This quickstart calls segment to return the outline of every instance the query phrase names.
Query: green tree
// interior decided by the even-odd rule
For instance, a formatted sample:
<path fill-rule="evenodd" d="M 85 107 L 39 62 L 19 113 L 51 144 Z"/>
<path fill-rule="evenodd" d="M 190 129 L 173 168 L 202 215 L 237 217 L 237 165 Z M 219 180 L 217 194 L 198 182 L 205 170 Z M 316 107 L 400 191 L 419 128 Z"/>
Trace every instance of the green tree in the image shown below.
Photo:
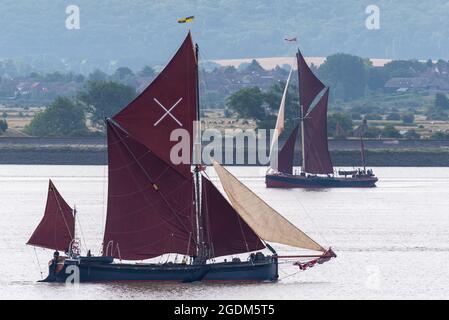
<path fill-rule="evenodd" d="M 144 67 L 138 74 L 143 77 L 154 77 L 156 74 L 155 70 L 152 68 L 148 66 L 144 66 Z"/>
<path fill-rule="evenodd" d="M 245 72 L 249 72 L 261 74 L 267 71 L 261 66 L 257 60 L 253 59 L 245 68 Z"/>
<path fill-rule="evenodd" d="M 44 76 L 44 80 L 48 82 L 64 82 L 66 79 L 65 75 L 59 72 L 52 72 L 54 73 L 49 73 Z"/>
<path fill-rule="evenodd" d="M 108 77 L 107 74 L 102 71 L 98 69 L 97 69 L 93 71 L 93 72 L 89 74 L 88 79 L 90 81 L 106 81 Z"/>
<path fill-rule="evenodd" d="M 350 115 L 345 113 L 335 113 L 329 115 L 327 125 L 328 123 L 328 135 L 336 137 L 338 135 L 342 136 L 342 132 L 337 132 L 337 127 L 339 126 L 344 132 L 343 136 L 348 136 L 352 135 L 353 128 L 353 124 L 352 119 Z"/>
<path fill-rule="evenodd" d="M 389 80 L 389 76 L 384 67 L 372 67 L 372 68 L 368 68 L 367 77 L 367 84 L 369 89 L 373 91 L 383 90 L 386 82 Z"/>
<path fill-rule="evenodd" d="M 28 134 L 35 136 L 80 136 L 88 134 L 88 130 L 85 123 L 86 119 L 84 109 L 81 105 L 65 97 L 57 97 L 45 110 L 36 114 L 30 124 L 26 126 L 24 130 Z"/>
<path fill-rule="evenodd" d="M 426 114 L 426 119 L 429 120 L 445 121 L 449 119 L 449 117 L 446 112 L 443 111 L 433 106 L 431 106 L 428 110 Z"/>
<path fill-rule="evenodd" d="M 134 88 L 119 83 L 106 81 L 88 81 L 83 90 L 78 93 L 78 99 L 86 105 L 88 110 L 92 115 L 92 121 L 97 125 L 103 127 L 105 117 L 110 117 L 117 113 L 136 97 L 136 92 Z"/>
<path fill-rule="evenodd" d="M 4 133 L 8 128 L 8 124 L 6 120 L 1 120 L 0 118 L 0 134 Z"/>
<path fill-rule="evenodd" d="M 382 136 L 386 138 L 400 138 L 402 137 L 398 130 L 393 126 L 391 125 L 386 125 L 382 131 Z"/>
<path fill-rule="evenodd" d="M 115 72 L 113 76 L 114 78 L 118 80 L 122 80 L 126 78 L 134 75 L 133 71 L 130 68 L 126 67 L 119 67 Z"/>
<path fill-rule="evenodd" d="M 440 140 L 449 140 L 449 133 L 444 133 L 446 132 L 437 131 L 439 132 L 434 133 L 431 135 L 431 139 Z"/>
<path fill-rule="evenodd" d="M 437 93 L 435 97 L 434 103 L 431 105 L 429 107 L 426 114 L 428 120 L 439 120 L 444 121 L 449 119 L 447 112 L 449 109 L 449 100 L 446 95 L 441 93 Z"/>
<path fill-rule="evenodd" d="M 438 109 L 444 110 L 448 110 L 449 108 L 449 100 L 446 95 L 441 93 L 437 93 L 435 97 L 434 106 Z"/>
<path fill-rule="evenodd" d="M 412 124 L 414 122 L 415 118 L 414 114 L 410 113 L 402 115 L 402 120 L 404 124 Z"/>
<path fill-rule="evenodd" d="M 379 127 L 373 126 L 368 126 L 367 129 L 364 134 L 364 137 L 369 138 L 378 138 L 382 135 L 382 131 Z"/>
<path fill-rule="evenodd" d="M 368 120 L 383 120 L 383 119 L 382 115 L 378 114 L 368 114 L 364 117 Z"/>
<path fill-rule="evenodd" d="M 359 57 L 347 54 L 339 53 L 328 57 L 318 70 L 318 75 L 325 84 L 331 87 L 331 97 L 332 101 L 339 99 L 344 101 L 357 99 L 364 96 L 367 82 L 367 71 L 369 67 L 366 61 Z"/>
<path fill-rule="evenodd" d="M 387 115 L 386 120 L 393 121 L 400 121 L 401 119 L 401 115 L 397 112 L 393 112 Z"/>
<path fill-rule="evenodd" d="M 399 77 L 412 77 L 426 70 L 426 65 L 416 60 L 404 61 L 406 60 L 396 60 L 386 64 L 383 68 L 388 78 Z"/>
<path fill-rule="evenodd" d="M 265 128 L 274 128 L 279 110 L 280 103 L 285 87 L 285 82 L 281 82 L 276 84 L 267 90 L 264 94 L 263 98 L 267 106 L 270 111 L 271 116 L 267 116 L 266 123 L 263 124 Z M 285 131 L 289 131 L 298 123 L 300 114 L 299 113 L 299 101 L 297 92 L 294 84 L 290 83 L 290 87 L 287 93 L 285 104 Z"/>
<path fill-rule="evenodd" d="M 245 88 L 238 91 L 231 95 L 227 100 L 227 106 L 240 117 L 245 118 L 259 120 L 264 120 L 266 115 L 265 111 L 263 107 L 264 99 L 264 95 L 262 91 L 257 87 L 253 87 L 251 88 Z"/>
<path fill-rule="evenodd" d="M 408 130 L 404 135 L 404 138 L 408 139 L 417 140 L 415 139 L 420 139 L 421 137 L 414 129 L 410 129 L 412 130 Z"/>

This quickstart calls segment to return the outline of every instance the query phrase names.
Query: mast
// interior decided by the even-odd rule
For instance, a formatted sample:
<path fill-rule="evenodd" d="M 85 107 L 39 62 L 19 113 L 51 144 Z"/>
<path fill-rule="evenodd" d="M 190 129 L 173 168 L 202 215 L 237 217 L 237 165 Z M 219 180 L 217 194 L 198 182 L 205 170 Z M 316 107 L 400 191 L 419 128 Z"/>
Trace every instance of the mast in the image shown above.
<path fill-rule="evenodd" d="M 301 112 L 300 113 L 301 131 L 301 147 L 302 157 L 301 172 L 305 172 L 305 151 L 304 132 L 304 122 L 303 124 L 304 118 L 303 107 L 301 104 L 300 108 Z"/>
<path fill-rule="evenodd" d="M 304 106 L 303 106 L 300 101 L 300 116 L 301 136 L 301 155 L 302 159 L 301 166 L 301 173 L 305 172 L 305 151 L 304 132 Z M 298 50 L 297 57 L 298 77 L 298 84 L 300 87 L 300 76 L 299 71 L 300 73 L 299 66 L 299 48 Z"/>
<path fill-rule="evenodd" d="M 196 140 L 194 144 L 194 149 L 195 154 L 196 162 L 194 170 L 194 182 L 195 186 L 194 190 L 195 198 L 196 220 L 197 234 L 197 255 L 194 260 L 194 264 L 205 264 L 207 259 L 207 254 L 204 241 L 204 220 L 201 203 L 201 175 L 200 173 L 201 169 L 200 134 L 201 134 L 200 117 L 200 109 L 199 86 L 199 47 L 197 43 L 195 46 L 196 68 L 196 123 Z"/>
<path fill-rule="evenodd" d="M 76 239 L 76 218 L 77 212 L 76 205 L 75 203 L 73 209 L 74 225 L 74 230 L 73 239 Z"/>
<path fill-rule="evenodd" d="M 364 172 L 366 172 L 366 166 L 365 157 L 365 153 L 363 137 L 362 131 L 360 134 L 360 138 L 361 154 L 361 158 Z"/>

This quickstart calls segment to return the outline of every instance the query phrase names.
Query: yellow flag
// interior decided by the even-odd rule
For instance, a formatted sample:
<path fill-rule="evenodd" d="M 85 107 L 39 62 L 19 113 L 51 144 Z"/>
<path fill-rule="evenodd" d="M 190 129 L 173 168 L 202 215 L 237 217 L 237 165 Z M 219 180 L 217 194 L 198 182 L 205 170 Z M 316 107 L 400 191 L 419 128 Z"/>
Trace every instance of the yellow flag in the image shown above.
<path fill-rule="evenodd" d="M 178 20 L 178 23 L 186 23 L 193 22 L 194 20 L 194 16 L 188 16 L 190 17 L 186 17 Z"/>

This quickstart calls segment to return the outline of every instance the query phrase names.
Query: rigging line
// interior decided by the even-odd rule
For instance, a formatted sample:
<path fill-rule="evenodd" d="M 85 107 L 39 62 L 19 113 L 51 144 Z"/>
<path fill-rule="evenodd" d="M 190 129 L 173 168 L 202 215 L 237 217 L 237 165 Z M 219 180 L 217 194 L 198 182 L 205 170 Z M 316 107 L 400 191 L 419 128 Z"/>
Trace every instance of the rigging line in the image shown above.
<path fill-rule="evenodd" d="M 85 239 L 87 238 L 85 238 L 81 223 L 80 218 L 79 220 L 79 215 L 77 215 L 77 219 L 75 220 L 78 222 L 79 230 L 80 228 L 81 238 L 82 240 L 81 245 L 84 246 L 85 251 L 87 252 L 87 245 L 85 245 Z"/>
<path fill-rule="evenodd" d="M 135 162 L 136 161 L 131 161 L 120 167 L 115 167 L 114 169 L 110 169 L 111 172 L 113 172 L 121 170 L 125 168 L 126 167 L 132 166 Z M 137 158 L 140 160 L 145 158 L 148 154 L 152 154 L 153 153 L 149 150 L 147 151 L 139 157 Z M 118 143 L 120 142 L 116 143 L 111 144 L 111 145 L 116 144 L 120 144 Z"/>
<path fill-rule="evenodd" d="M 119 139 L 134 159 L 139 167 L 143 172 L 147 178 L 151 183 L 153 183 L 151 178 L 148 173 L 138 160 L 136 158 L 134 154 L 124 140 L 120 136 L 117 131 L 115 127 L 115 122 L 110 119 L 111 125 L 111 127 L 119 138 Z M 189 230 L 187 228 L 176 213 L 163 194 L 160 190 L 157 192 L 163 200 L 172 213 L 173 214 L 174 214 L 178 221 L 188 234 Z M 142 192 L 145 198 L 148 202 L 152 202 L 148 199 L 147 194 Z M 133 174 L 131 174 L 136 185 L 138 185 L 138 184 Z"/>
<path fill-rule="evenodd" d="M 279 281 L 281 281 L 293 276 L 299 273 L 301 271 L 296 271 L 295 273 L 291 274 L 288 275 L 284 277 L 279 279 Z"/>
<path fill-rule="evenodd" d="M 33 247 L 35 255 L 37 262 L 38 267 L 41 277 L 42 280 L 43 278 L 43 272 L 42 272 L 39 260 L 36 249 L 37 248 Z M 33 261 L 34 263 L 34 259 L 32 259 Z"/>
<path fill-rule="evenodd" d="M 308 211 L 300 200 L 295 197 L 294 198 L 299 204 L 302 208 L 305 214 L 308 218 L 317 231 L 319 235 L 324 241 L 328 246 L 329 244 L 329 242 L 324 235 L 319 231 L 318 225 L 308 213 Z"/>

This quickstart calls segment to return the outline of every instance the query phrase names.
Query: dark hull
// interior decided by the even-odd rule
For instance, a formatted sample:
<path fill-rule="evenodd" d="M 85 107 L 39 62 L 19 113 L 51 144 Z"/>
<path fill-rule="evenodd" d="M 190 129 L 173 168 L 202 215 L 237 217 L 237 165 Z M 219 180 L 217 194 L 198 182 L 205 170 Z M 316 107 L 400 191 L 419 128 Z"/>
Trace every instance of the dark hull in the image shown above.
<path fill-rule="evenodd" d="M 203 265 L 161 264 L 139 264 L 105 263 L 66 263 L 61 271 L 57 273 L 55 277 L 49 276 L 45 282 L 65 282 L 73 271 L 68 266 L 73 265 L 79 268 L 79 282 L 102 282 L 125 281 L 162 281 L 183 282 L 206 281 L 274 281 L 278 279 L 278 264 L 276 258 L 267 258 L 262 261 L 250 262 L 238 262 L 218 263 Z"/>
<path fill-rule="evenodd" d="M 378 180 L 376 177 L 372 176 L 339 177 L 306 176 L 300 175 L 278 174 L 266 174 L 266 186 L 269 188 L 352 188 L 360 188 L 375 187 L 375 185 Z"/>

